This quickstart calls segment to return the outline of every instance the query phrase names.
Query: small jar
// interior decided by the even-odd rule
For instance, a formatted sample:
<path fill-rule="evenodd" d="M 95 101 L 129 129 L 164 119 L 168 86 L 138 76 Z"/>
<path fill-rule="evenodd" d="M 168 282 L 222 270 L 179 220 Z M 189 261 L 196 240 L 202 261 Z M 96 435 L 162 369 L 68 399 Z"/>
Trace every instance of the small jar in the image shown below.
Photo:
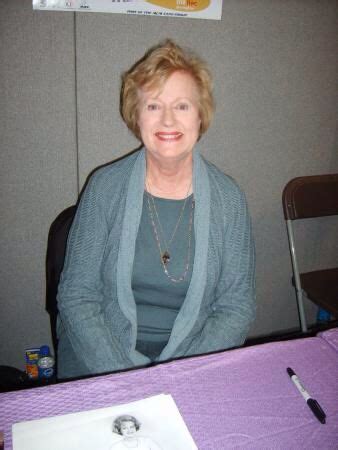
<path fill-rule="evenodd" d="M 42 379 L 50 379 L 54 374 L 54 369 L 55 361 L 53 356 L 51 356 L 49 346 L 45 345 L 40 347 L 38 366 L 39 378 Z"/>

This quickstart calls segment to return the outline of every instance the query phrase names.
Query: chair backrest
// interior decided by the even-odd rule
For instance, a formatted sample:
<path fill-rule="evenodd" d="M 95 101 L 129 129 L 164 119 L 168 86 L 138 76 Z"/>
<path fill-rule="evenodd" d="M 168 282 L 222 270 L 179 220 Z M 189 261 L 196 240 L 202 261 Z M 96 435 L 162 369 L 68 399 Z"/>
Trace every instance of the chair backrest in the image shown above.
<path fill-rule="evenodd" d="M 307 326 L 302 297 L 302 288 L 301 275 L 298 266 L 293 229 L 292 221 L 299 219 L 303 219 L 327 216 L 338 215 L 338 174 L 329 174 L 323 175 L 297 177 L 288 182 L 283 191 L 283 205 L 284 215 L 286 222 L 295 285 L 299 317 L 301 326 L 303 332 L 307 332 Z"/>
<path fill-rule="evenodd" d="M 61 273 L 63 268 L 67 242 L 68 235 L 76 210 L 76 206 L 73 205 L 61 212 L 53 222 L 49 230 L 46 259 L 46 309 L 50 316 L 51 327 L 54 350 L 56 355 L 57 348 L 56 325 L 57 311 L 57 305 L 56 296 Z"/>
<path fill-rule="evenodd" d="M 283 191 L 283 202 L 284 216 L 286 220 L 294 220 L 301 219 L 334 215 L 338 214 L 338 174 L 326 174 L 328 175 L 306 176 L 295 178 L 288 182 Z"/>

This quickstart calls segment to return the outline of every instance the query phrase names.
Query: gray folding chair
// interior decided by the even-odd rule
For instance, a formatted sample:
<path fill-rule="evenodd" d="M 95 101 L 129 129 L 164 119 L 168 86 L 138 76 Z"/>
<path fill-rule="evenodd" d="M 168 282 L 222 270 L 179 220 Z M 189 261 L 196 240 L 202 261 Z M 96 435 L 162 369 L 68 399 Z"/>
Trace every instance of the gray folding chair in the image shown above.
<path fill-rule="evenodd" d="M 309 299 L 327 311 L 336 318 L 338 318 L 338 268 L 323 269 L 300 274 L 297 260 L 292 222 L 295 220 L 335 215 L 338 215 L 338 174 L 297 177 L 288 182 L 283 191 L 283 202 L 284 216 L 286 221 L 293 271 L 293 282 L 295 286 L 301 328 L 303 332 L 307 332 L 307 327 L 303 304 L 303 290 Z"/>

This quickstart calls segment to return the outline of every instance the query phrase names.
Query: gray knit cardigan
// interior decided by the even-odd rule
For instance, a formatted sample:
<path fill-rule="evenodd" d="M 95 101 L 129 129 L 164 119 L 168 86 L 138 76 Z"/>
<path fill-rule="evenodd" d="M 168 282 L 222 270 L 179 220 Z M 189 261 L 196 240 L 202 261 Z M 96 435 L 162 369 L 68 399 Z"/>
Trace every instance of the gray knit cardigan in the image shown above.
<path fill-rule="evenodd" d="M 145 176 L 145 150 L 143 149 L 123 159 L 97 170 L 91 178 L 81 198 L 77 212 L 69 234 L 66 256 L 58 292 L 58 338 L 58 377 L 63 378 L 108 372 L 149 364 L 149 359 L 135 350 L 137 334 L 136 306 L 131 286 L 131 280 L 136 239 L 142 211 Z M 234 181 L 202 157 L 198 150 L 194 150 L 193 169 L 195 253 L 192 276 L 186 297 L 174 324 L 169 341 L 157 360 L 161 361 L 181 356 L 199 354 L 238 346 L 243 343 L 255 314 L 254 249 L 249 216 L 244 195 Z"/>

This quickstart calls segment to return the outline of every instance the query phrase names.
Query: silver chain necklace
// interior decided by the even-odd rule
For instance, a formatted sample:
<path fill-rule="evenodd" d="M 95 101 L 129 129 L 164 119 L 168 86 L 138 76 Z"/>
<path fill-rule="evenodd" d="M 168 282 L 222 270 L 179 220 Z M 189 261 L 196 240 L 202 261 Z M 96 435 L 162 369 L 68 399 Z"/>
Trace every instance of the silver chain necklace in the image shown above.
<path fill-rule="evenodd" d="M 175 236 L 183 215 L 187 201 L 191 185 L 189 187 L 184 203 L 182 207 L 172 235 L 168 243 L 167 243 L 156 207 L 154 198 L 146 183 L 147 193 L 147 199 L 149 214 L 155 238 L 159 251 L 161 264 L 165 274 L 171 281 L 176 283 L 184 281 L 188 272 L 190 264 L 191 243 L 192 229 L 193 218 L 194 202 L 194 198 L 192 198 L 191 205 L 191 210 L 189 219 L 188 240 L 188 244 L 187 255 L 184 269 L 182 275 L 177 278 L 173 277 L 169 272 L 167 267 L 171 257 L 169 252 L 169 248 Z M 159 234 L 160 231 L 162 235 L 165 247 L 164 251 L 163 251 Z M 156 227 L 155 215 L 159 226 L 159 231 Z"/>

